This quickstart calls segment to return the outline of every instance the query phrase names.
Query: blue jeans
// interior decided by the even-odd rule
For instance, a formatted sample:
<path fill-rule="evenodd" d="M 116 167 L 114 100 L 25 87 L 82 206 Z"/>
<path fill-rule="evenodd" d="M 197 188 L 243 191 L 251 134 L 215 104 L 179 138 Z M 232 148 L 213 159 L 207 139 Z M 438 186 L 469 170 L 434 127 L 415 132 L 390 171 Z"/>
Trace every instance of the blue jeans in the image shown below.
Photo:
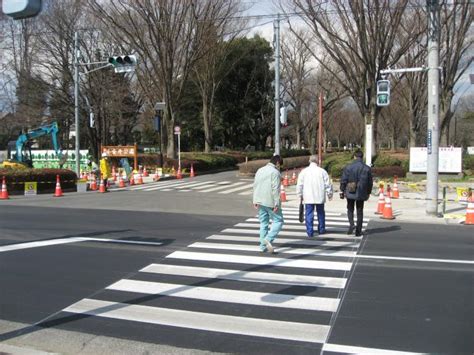
<path fill-rule="evenodd" d="M 318 218 L 318 233 L 321 234 L 325 233 L 325 215 L 324 204 L 305 204 L 305 218 L 306 230 L 309 237 L 312 237 L 314 233 L 313 227 L 314 221 L 314 208 L 316 205 L 316 209 Z"/>
<path fill-rule="evenodd" d="M 266 238 L 271 244 L 282 228 L 284 222 L 281 205 L 276 213 L 273 210 L 273 208 L 259 205 L 258 212 L 258 216 L 260 223 L 260 249 L 265 251 L 266 247 L 264 241 Z M 269 231 L 269 224 L 270 218 L 272 221 L 272 225 Z"/>

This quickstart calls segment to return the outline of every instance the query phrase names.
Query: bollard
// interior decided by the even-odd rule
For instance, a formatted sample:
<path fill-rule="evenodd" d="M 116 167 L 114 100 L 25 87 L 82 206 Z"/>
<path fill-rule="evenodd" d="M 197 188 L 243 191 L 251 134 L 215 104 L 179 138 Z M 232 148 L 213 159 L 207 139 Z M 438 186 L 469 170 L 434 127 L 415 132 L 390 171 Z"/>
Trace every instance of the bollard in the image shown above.
<path fill-rule="evenodd" d="M 443 217 L 446 213 L 446 200 L 447 188 L 445 185 L 443 188 L 443 202 L 442 211 Z"/>

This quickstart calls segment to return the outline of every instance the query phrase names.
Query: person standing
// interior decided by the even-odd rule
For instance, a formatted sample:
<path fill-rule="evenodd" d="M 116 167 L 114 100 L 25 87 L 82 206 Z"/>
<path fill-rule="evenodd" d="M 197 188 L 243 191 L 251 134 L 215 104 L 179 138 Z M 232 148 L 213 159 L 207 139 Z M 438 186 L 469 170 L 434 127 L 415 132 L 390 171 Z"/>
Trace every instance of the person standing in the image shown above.
<path fill-rule="evenodd" d="M 100 161 L 100 173 L 105 189 L 107 189 L 108 185 L 108 179 L 111 175 L 111 171 L 110 162 L 109 162 L 107 153 L 104 152 Z"/>
<path fill-rule="evenodd" d="M 349 229 L 347 233 L 350 236 L 354 231 L 354 206 L 356 206 L 357 214 L 357 223 L 355 229 L 355 236 L 362 236 L 363 214 L 364 202 L 369 199 L 373 184 L 371 168 L 362 162 L 363 154 L 361 150 L 357 150 L 354 154 L 354 161 L 344 168 L 340 184 L 340 197 L 342 200 L 345 196 L 347 200 L 347 209 L 349 224 Z"/>
<path fill-rule="evenodd" d="M 296 189 L 297 195 L 305 206 L 305 217 L 306 231 L 309 238 L 314 237 L 314 231 L 313 227 L 314 223 L 314 211 L 316 207 L 318 221 L 318 234 L 320 235 L 325 234 L 325 214 L 324 205 L 326 201 L 326 195 L 330 201 L 333 195 L 332 185 L 327 172 L 322 168 L 317 165 L 318 157 L 317 155 L 311 155 L 309 161 L 309 166 L 302 170 L 298 177 L 297 185 Z"/>
<path fill-rule="evenodd" d="M 281 205 L 280 196 L 281 181 L 280 168 L 283 162 L 282 158 L 278 155 L 274 155 L 266 165 L 258 169 L 256 173 L 253 188 L 253 202 L 254 206 L 258 211 L 258 216 L 260 224 L 260 251 L 274 253 L 274 248 L 272 243 L 282 228 L 284 221 Z M 269 220 L 272 220 L 272 225 L 269 231 Z"/>

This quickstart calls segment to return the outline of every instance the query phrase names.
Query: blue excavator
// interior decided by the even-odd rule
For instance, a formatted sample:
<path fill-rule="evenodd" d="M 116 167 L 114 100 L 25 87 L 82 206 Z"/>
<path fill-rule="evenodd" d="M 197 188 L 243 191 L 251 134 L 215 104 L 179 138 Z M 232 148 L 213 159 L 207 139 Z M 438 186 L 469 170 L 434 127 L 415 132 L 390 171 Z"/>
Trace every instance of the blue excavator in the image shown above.
<path fill-rule="evenodd" d="M 3 162 L 3 167 L 19 168 L 28 167 L 33 167 L 31 152 L 31 141 L 42 136 L 49 135 L 51 136 L 53 147 L 59 159 L 60 168 L 67 161 L 67 154 L 63 154 L 57 139 L 58 127 L 57 122 L 53 122 L 53 123 L 31 130 L 26 133 L 20 134 L 16 141 L 10 141 L 8 144 L 8 155 L 11 159 Z"/>

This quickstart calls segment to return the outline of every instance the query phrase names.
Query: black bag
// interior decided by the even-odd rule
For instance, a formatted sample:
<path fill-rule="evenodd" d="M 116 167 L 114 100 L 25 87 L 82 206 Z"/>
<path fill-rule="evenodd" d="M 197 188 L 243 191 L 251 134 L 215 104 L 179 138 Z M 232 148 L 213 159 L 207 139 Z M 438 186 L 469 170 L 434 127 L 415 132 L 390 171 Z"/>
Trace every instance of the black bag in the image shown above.
<path fill-rule="evenodd" d="M 302 202 L 303 201 L 300 201 L 299 208 L 299 222 L 302 223 L 304 222 L 304 206 Z"/>
<path fill-rule="evenodd" d="M 357 190 L 357 182 L 348 182 L 347 185 L 347 192 L 351 193 L 355 193 Z"/>

